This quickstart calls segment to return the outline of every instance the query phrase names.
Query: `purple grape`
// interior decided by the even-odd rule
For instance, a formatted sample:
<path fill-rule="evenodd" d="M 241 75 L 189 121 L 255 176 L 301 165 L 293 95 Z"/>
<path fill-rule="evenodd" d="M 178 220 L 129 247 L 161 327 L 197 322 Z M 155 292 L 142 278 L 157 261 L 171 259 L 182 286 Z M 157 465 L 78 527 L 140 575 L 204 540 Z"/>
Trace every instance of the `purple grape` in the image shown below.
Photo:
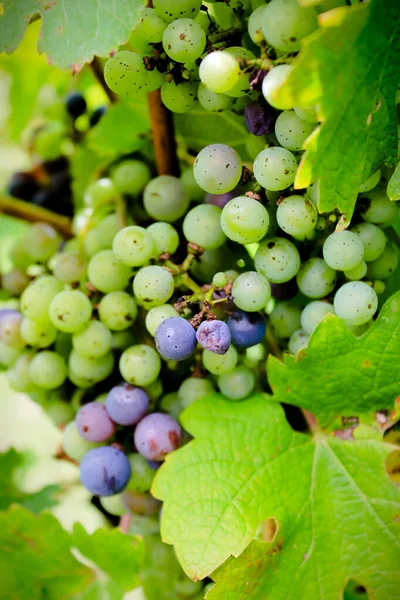
<path fill-rule="evenodd" d="M 207 350 L 221 355 L 226 353 L 231 343 L 231 333 L 229 328 L 225 321 L 215 320 L 201 322 L 196 334 L 197 340 L 201 345 L 201 346 Z"/>
<path fill-rule="evenodd" d="M 275 123 L 277 116 L 273 108 L 268 105 L 254 103 L 250 103 L 245 108 L 244 113 L 245 123 L 247 128 L 250 133 L 257 136 L 269 134 L 274 130 Z"/>
<path fill-rule="evenodd" d="M 179 361 L 188 358 L 194 352 L 196 345 L 196 331 L 188 321 L 181 317 L 170 317 L 162 322 L 157 328 L 155 335 L 156 348 L 163 358 Z"/>
<path fill-rule="evenodd" d="M 240 195 L 238 188 L 234 188 L 234 189 L 230 191 L 223 194 L 213 194 L 207 193 L 205 197 L 205 203 L 210 204 L 217 206 L 222 209 L 230 200 Z"/>
<path fill-rule="evenodd" d="M 83 438 L 90 442 L 103 442 L 110 438 L 115 432 L 115 426 L 108 414 L 105 406 L 99 402 L 91 402 L 81 407 L 76 416 L 75 420 L 78 431 L 82 438 Z"/>
<path fill-rule="evenodd" d="M 110 496 L 121 492 L 126 486 L 129 480 L 131 473 L 131 468 L 130 463 L 125 454 L 118 449 L 108 446 L 103 446 L 89 450 L 82 460 L 80 466 L 80 479 L 82 483 L 92 494 L 102 496 Z"/>
<path fill-rule="evenodd" d="M 134 435 L 134 442 L 138 452 L 148 460 L 157 461 L 163 460 L 165 455 L 174 450 L 180 445 L 181 439 L 181 429 L 177 421 L 169 415 L 162 413 L 152 413 L 141 420 L 137 426 Z"/>
<path fill-rule="evenodd" d="M 136 424 L 143 418 L 147 411 L 149 406 L 149 398 L 146 392 L 142 388 L 133 386 L 127 383 L 113 387 L 108 394 L 106 400 L 106 409 L 109 416 L 116 424 L 128 426 Z"/>
<path fill-rule="evenodd" d="M 147 462 L 152 469 L 157 470 L 159 469 L 162 464 L 162 461 L 156 461 L 148 460 Z"/>
<path fill-rule="evenodd" d="M 241 310 L 237 310 L 228 318 L 227 323 L 231 332 L 232 340 L 233 343 L 236 347 L 244 349 L 252 346 L 262 341 L 264 337 L 266 329 L 266 324 L 264 319 L 260 313 L 255 312 L 249 313 Z"/>

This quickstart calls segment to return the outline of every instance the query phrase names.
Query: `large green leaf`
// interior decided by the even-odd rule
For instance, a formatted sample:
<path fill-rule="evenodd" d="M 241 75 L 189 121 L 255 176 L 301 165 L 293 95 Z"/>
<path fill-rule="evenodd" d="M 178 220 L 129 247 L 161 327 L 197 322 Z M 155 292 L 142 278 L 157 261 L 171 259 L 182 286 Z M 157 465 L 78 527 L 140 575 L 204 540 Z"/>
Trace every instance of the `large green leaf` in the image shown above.
<path fill-rule="evenodd" d="M 218 584 L 208 597 L 228 600 L 284 600 L 306 598 L 310 600 L 337 600 L 350 577 L 366 587 L 373 598 L 384 600 L 397 597 L 400 584 L 398 561 L 400 546 L 399 526 L 400 492 L 385 473 L 384 460 L 394 447 L 376 440 L 346 441 L 318 434 L 313 437 L 294 432 L 290 427 L 280 406 L 269 402 L 266 395 L 256 394 L 243 402 L 232 403 L 217 395 L 193 403 L 183 414 L 183 425 L 196 439 L 170 455 L 156 476 L 153 493 L 163 501 L 162 534 L 165 542 L 174 544 L 178 557 L 186 572 L 194 578 L 202 578 L 211 573 L 232 555 L 238 556 L 252 543 L 240 558 L 228 562 L 216 576 Z M 252 542 L 258 524 L 273 517 L 279 527 L 273 543 Z"/>
<path fill-rule="evenodd" d="M 390 199 L 394 201 L 400 200 L 400 161 L 397 165 L 395 170 L 390 179 L 388 183 L 387 190 L 387 194 Z"/>
<path fill-rule="evenodd" d="M 24 35 L 26 29 L 32 16 L 39 11 L 38 0 L 5 0 L 0 7 L 0 52 L 6 51 L 13 52 L 21 41 Z"/>
<path fill-rule="evenodd" d="M 330 211 L 337 207 L 350 218 L 352 214 L 360 184 L 385 161 L 394 161 L 397 154 L 397 124 L 395 108 L 395 95 L 400 79 L 400 11 L 398 2 L 391 0 L 373 0 L 350 7 L 342 7 L 324 14 L 320 19 L 321 28 L 304 41 L 302 49 L 294 64 L 295 68 L 280 91 L 280 97 L 291 105 L 309 106 L 317 104 L 323 125 L 306 142 L 306 151 L 300 164 L 295 183 L 296 188 L 303 188 L 320 178 L 320 196 L 319 207 L 321 212 Z"/>
<path fill-rule="evenodd" d="M 332 415 L 350 415 L 381 409 L 390 409 L 399 393 L 400 387 L 400 372 L 398 368 L 398 362 L 400 354 L 400 292 L 396 292 L 383 306 L 377 319 L 369 330 L 360 338 L 356 338 L 343 321 L 335 316 L 328 315 L 312 335 L 308 347 L 297 356 L 287 355 L 283 363 L 271 355 L 268 360 L 267 372 L 269 382 L 274 392 L 273 400 L 296 405 L 309 410 L 325 422 Z"/>

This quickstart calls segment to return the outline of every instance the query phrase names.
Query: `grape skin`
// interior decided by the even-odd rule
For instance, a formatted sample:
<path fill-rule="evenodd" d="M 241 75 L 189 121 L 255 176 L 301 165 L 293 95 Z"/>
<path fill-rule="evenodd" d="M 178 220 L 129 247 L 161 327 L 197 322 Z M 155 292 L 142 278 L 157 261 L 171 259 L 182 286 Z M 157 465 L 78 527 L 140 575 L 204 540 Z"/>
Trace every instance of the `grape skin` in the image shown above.
<path fill-rule="evenodd" d="M 194 351 L 196 344 L 196 332 L 192 325 L 187 321 L 181 317 L 170 317 L 161 323 L 156 330 L 155 335 L 156 348 L 162 357 L 166 359 L 178 360 L 182 360 L 189 357 Z"/>
<path fill-rule="evenodd" d="M 223 355 L 228 351 L 231 341 L 231 335 L 229 327 L 225 322 L 218 320 L 211 320 L 209 321 L 205 321 L 201 323 L 197 331 L 196 336 L 198 342 L 203 348 L 214 353 Z"/>
<path fill-rule="evenodd" d="M 273 283 L 283 283 L 291 280 L 298 272 L 301 265 L 301 261 L 299 253 L 295 245 L 290 241 L 284 238 L 275 237 L 264 241 L 260 245 L 255 255 L 254 260 L 256 270 Z"/>
<path fill-rule="evenodd" d="M 364 246 L 362 240 L 358 234 L 351 231 L 344 230 L 333 233 L 326 238 L 323 248 L 323 256 L 326 263 L 332 268 L 338 270 L 350 270 L 357 266 L 362 261 L 364 254 Z"/>
<path fill-rule="evenodd" d="M 155 460 L 160 461 L 164 459 L 165 455 L 176 449 L 181 444 L 181 429 L 178 423 L 169 415 L 162 413 L 153 413 L 142 419 L 135 429 L 134 438 L 135 445 L 140 454 L 149 460 Z"/>
<path fill-rule="evenodd" d="M 115 448 L 104 446 L 103 447 L 92 449 L 84 456 L 80 466 L 80 478 L 82 483 L 92 494 L 102 496 L 112 496 L 122 491 L 126 486 L 129 480 L 131 473 L 131 469 L 129 461 L 123 452 Z"/>
<path fill-rule="evenodd" d="M 76 416 L 75 421 L 78 433 L 85 440 L 93 443 L 104 442 L 113 436 L 116 430 L 114 423 L 110 418 L 104 405 L 99 402 L 91 402 L 81 407 Z"/>
<path fill-rule="evenodd" d="M 125 383 L 121 385 L 113 387 L 108 394 L 106 400 L 106 409 L 109 416 L 114 423 L 125 426 L 133 425 L 139 422 L 145 415 L 149 407 L 149 398 L 146 392 L 141 388 Z"/>
<path fill-rule="evenodd" d="M 205 191 L 214 194 L 220 194 L 228 192 L 234 188 L 239 182 L 242 172 L 242 162 L 237 152 L 229 146 L 222 144 L 212 144 L 202 149 L 195 159 L 194 168 L 194 177 L 201 188 Z"/>
<path fill-rule="evenodd" d="M 265 188 L 272 191 L 276 191 L 285 189 L 291 185 L 294 181 L 295 175 L 297 168 L 297 162 L 293 154 L 288 149 L 277 147 L 271 147 L 261 151 L 257 156 L 254 162 L 254 175 L 258 183 Z"/>
<path fill-rule="evenodd" d="M 182 382 L 178 390 L 178 396 L 182 408 L 186 408 L 194 402 L 204 397 L 210 396 L 215 390 L 214 386 L 210 379 L 195 377 L 189 377 Z"/>
<path fill-rule="evenodd" d="M 268 281 L 261 275 L 253 271 L 250 271 L 239 275 L 233 284 L 232 291 L 233 301 L 237 307 L 248 312 L 258 311 L 264 308 L 271 297 L 271 288 Z"/>
<path fill-rule="evenodd" d="M 334 299 L 334 306 L 337 315 L 342 318 L 350 325 L 362 325 L 368 322 L 372 318 L 376 311 L 378 306 L 378 298 L 376 293 L 373 288 L 366 283 L 358 281 L 353 282 L 349 282 L 340 287 L 336 293 Z"/>
<path fill-rule="evenodd" d="M 208 204 L 203 204 L 197 206 L 189 211 L 186 215 L 183 224 L 183 231 L 185 236 L 188 241 L 196 244 L 204 248 L 209 249 L 217 248 L 225 242 L 226 236 L 221 227 L 221 209 L 216 206 Z"/>
<path fill-rule="evenodd" d="M 263 238 L 268 231 L 269 221 L 269 215 L 265 207 L 258 201 L 246 196 L 240 196 L 229 201 L 223 209 L 221 216 L 221 227 L 226 236 L 232 240 L 240 244 L 249 244 L 257 242 Z"/>

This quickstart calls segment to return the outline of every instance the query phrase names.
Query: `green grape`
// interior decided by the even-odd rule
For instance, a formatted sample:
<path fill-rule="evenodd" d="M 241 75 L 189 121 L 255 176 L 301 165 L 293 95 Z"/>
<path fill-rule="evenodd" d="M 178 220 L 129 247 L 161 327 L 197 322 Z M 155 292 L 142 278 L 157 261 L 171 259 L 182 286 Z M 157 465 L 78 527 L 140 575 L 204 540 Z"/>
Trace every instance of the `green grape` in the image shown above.
<path fill-rule="evenodd" d="M 288 348 L 290 352 L 296 356 L 299 351 L 307 347 L 309 340 L 309 336 L 306 332 L 301 329 L 298 329 L 292 334 L 288 343 Z"/>
<path fill-rule="evenodd" d="M 93 387 L 93 382 L 94 381 L 87 377 L 79 375 L 70 370 L 69 369 L 68 376 L 69 380 L 78 388 L 86 389 L 89 388 Z"/>
<path fill-rule="evenodd" d="M 65 358 L 69 358 L 68 357 L 72 349 L 72 338 L 71 334 L 68 334 L 64 332 L 59 332 L 55 342 L 55 351 L 59 354 Z"/>
<path fill-rule="evenodd" d="M 281 302 L 277 302 L 273 310 L 269 316 L 269 322 L 272 330 L 277 338 L 290 338 L 293 333 L 301 327 L 301 310 L 295 303 L 288 301 L 283 301 Z"/>
<path fill-rule="evenodd" d="M 58 121 L 49 121 L 35 134 L 34 145 L 34 150 L 43 160 L 53 160 L 58 158 L 61 154 L 62 144 L 66 135 L 65 126 L 64 124 Z"/>
<path fill-rule="evenodd" d="M 30 376 L 33 383 L 44 389 L 55 389 L 63 384 L 67 375 L 67 368 L 63 357 L 55 352 L 47 351 L 42 351 L 34 356 L 30 362 L 29 371 Z"/>
<path fill-rule="evenodd" d="M 158 379 L 148 386 L 145 386 L 145 390 L 150 400 L 150 405 L 153 406 L 163 393 L 163 385 L 161 380 L 159 379 Z"/>
<path fill-rule="evenodd" d="M 292 151 L 298 151 L 302 149 L 306 139 L 310 136 L 314 129 L 314 125 L 302 119 L 292 110 L 283 111 L 279 116 L 275 124 L 275 134 L 280 145 Z"/>
<path fill-rule="evenodd" d="M 245 350 L 245 356 L 243 362 L 247 367 L 251 368 L 255 368 L 261 362 L 265 359 L 266 351 L 265 346 L 261 343 L 259 343 L 249 347 Z"/>
<path fill-rule="evenodd" d="M 197 182 L 202 189 L 212 194 L 222 194 L 230 191 L 236 187 L 240 180 L 242 172 L 242 162 L 237 152 L 229 146 L 222 144 L 212 144 L 202 149 L 195 159 L 194 166 L 194 176 Z"/>
<path fill-rule="evenodd" d="M 123 502 L 123 494 L 113 494 L 115 495 L 100 497 L 99 499 L 101 506 L 110 514 L 116 516 L 121 516 L 126 513 L 126 508 Z"/>
<path fill-rule="evenodd" d="M 359 189 L 359 193 L 363 193 L 371 191 L 371 190 L 377 186 L 381 178 L 381 170 L 379 169 L 369 177 L 361 184 Z"/>
<path fill-rule="evenodd" d="M 21 324 L 20 331 L 21 336 L 26 343 L 26 344 L 40 348 L 44 348 L 50 346 L 55 341 L 57 334 L 57 330 L 51 323 L 45 322 L 37 322 L 25 317 L 24 318 Z"/>
<path fill-rule="evenodd" d="M 256 8 L 251 14 L 248 20 L 248 32 L 251 39 L 255 44 L 262 45 L 265 41 L 264 35 L 262 31 L 261 26 L 265 4 Z"/>
<path fill-rule="evenodd" d="M 186 212 L 190 202 L 182 182 L 176 177 L 169 175 L 163 175 L 155 178 L 148 183 L 144 191 L 143 200 L 146 212 L 156 221 L 174 222 L 181 218 Z"/>
<path fill-rule="evenodd" d="M 288 149 L 277 147 L 272 147 L 265 149 L 258 154 L 254 162 L 254 175 L 258 183 L 265 188 L 272 191 L 283 190 L 290 186 L 294 181 L 297 168 L 297 161 L 293 154 Z"/>
<path fill-rule="evenodd" d="M 87 357 L 94 358 L 102 356 L 111 350 L 112 344 L 112 335 L 110 331 L 102 322 L 96 321 L 91 321 L 83 331 L 73 334 L 72 339 L 73 348 L 80 354 Z"/>
<path fill-rule="evenodd" d="M 214 375 L 220 375 L 224 374 L 229 373 L 235 368 L 238 361 L 238 356 L 237 351 L 232 344 L 224 355 L 219 355 L 213 352 L 206 350 L 203 351 L 202 357 L 203 365 L 208 371 Z"/>
<path fill-rule="evenodd" d="M 24 290 L 30 283 L 30 278 L 24 271 L 14 268 L 2 275 L 2 287 L 13 296 L 20 296 Z"/>
<path fill-rule="evenodd" d="M 301 314 L 301 326 L 304 331 L 310 336 L 327 314 L 335 314 L 334 306 L 330 303 L 317 300 L 309 303 L 303 310 Z"/>
<path fill-rule="evenodd" d="M 376 292 L 378 295 L 384 293 L 386 289 L 386 286 L 384 282 L 379 280 L 375 280 L 373 283 L 373 288 Z"/>
<path fill-rule="evenodd" d="M 0 340 L 0 369 L 5 369 L 3 368 L 11 367 L 23 353 L 22 349 L 9 346 Z"/>
<path fill-rule="evenodd" d="M 249 396 L 254 389 L 256 382 L 254 371 L 243 365 L 239 365 L 227 373 L 219 375 L 217 380 L 218 386 L 222 394 L 230 400 L 237 401 L 242 400 Z"/>
<path fill-rule="evenodd" d="M 0 316 L 2 316 L 0 319 L 0 339 L 6 344 L 13 347 L 18 348 L 25 348 L 26 343 L 21 335 L 21 325 L 24 318 L 20 312 L 16 311 L 13 311 L 3 316 L 0 311 Z"/>
<path fill-rule="evenodd" d="M 169 57 L 178 62 L 185 63 L 189 63 L 194 61 L 203 53 L 206 43 L 206 36 L 201 26 L 195 20 L 186 18 L 178 18 L 168 25 L 164 32 L 162 40 L 164 50 Z"/>
<path fill-rule="evenodd" d="M 262 15 L 261 26 L 264 35 L 268 43 L 276 49 L 282 52 L 287 53 L 296 52 L 300 50 L 300 40 L 314 31 L 317 27 L 317 14 L 314 8 L 299 6 L 297 0 L 273 0 L 266 6 Z"/>
<path fill-rule="evenodd" d="M 147 77 L 145 85 L 145 92 L 150 92 L 160 89 L 165 79 L 164 74 L 159 71 L 155 66 L 152 70 L 147 70 Z"/>
<path fill-rule="evenodd" d="M 175 81 L 164 81 L 161 87 L 161 99 L 165 106 L 172 112 L 181 114 L 188 112 L 195 106 L 196 98 L 196 86 L 190 82 L 175 83 Z"/>
<path fill-rule="evenodd" d="M 326 263 L 332 268 L 338 270 L 349 270 L 357 266 L 363 258 L 364 254 L 364 246 L 362 240 L 358 234 L 351 231 L 344 230 L 335 232 L 328 236 L 324 242 L 323 251 L 323 256 Z"/>
<path fill-rule="evenodd" d="M 133 196 L 137 196 L 141 193 L 151 177 L 151 173 L 149 167 L 142 161 L 132 159 L 123 161 L 114 168 L 112 172 L 112 180 L 118 192 L 124 194 L 128 194 Z"/>
<path fill-rule="evenodd" d="M 323 1 L 317 3 L 316 8 L 316 10 L 320 13 L 326 12 L 335 8 L 343 6 L 347 6 L 347 4 L 346 0 L 321 0 Z"/>
<path fill-rule="evenodd" d="M 388 243 L 384 251 L 378 258 L 367 265 L 367 274 L 369 278 L 373 280 L 377 279 L 379 280 L 386 279 L 392 275 L 396 271 L 399 260 L 399 250 L 394 244 Z"/>
<path fill-rule="evenodd" d="M 31 250 L 27 241 L 24 237 L 17 239 L 11 247 L 10 252 L 10 258 L 13 264 L 13 266 L 24 271 L 26 271 L 30 265 L 34 262 L 34 260 L 31 255 Z"/>
<path fill-rule="evenodd" d="M 213 277 L 212 283 L 218 288 L 222 288 L 226 286 L 229 282 L 229 277 L 226 273 L 222 272 L 217 272 Z"/>
<path fill-rule="evenodd" d="M 127 287 L 131 276 L 131 271 L 130 267 L 120 262 L 112 250 L 103 250 L 91 258 L 88 267 L 88 277 L 91 284 L 97 289 L 104 293 L 115 291 L 121 291 Z"/>
<path fill-rule="evenodd" d="M 63 449 L 66 455 L 73 460 L 79 463 L 87 452 L 92 449 L 101 445 L 99 444 L 89 442 L 82 438 L 78 432 L 75 421 L 72 421 L 67 424 L 63 431 L 62 444 Z"/>
<path fill-rule="evenodd" d="M 44 223 L 34 223 L 30 228 L 25 238 L 25 240 L 30 250 L 30 254 L 34 261 L 43 262 L 47 261 L 52 255 L 56 253 L 61 242 L 61 238 L 53 227 Z"/>
<path fill-rule="evenodd" d="M 135 338 L 131 331 L 123 330 L 124 331 L 112 332 L 112 349 L 119 350 L 123 351 L 124 350 L 135 343 Z"/>
<path fill-rule="evenodd" d="M 165 395 L 161 400 L 160 404 L 160 408 L 163 412 L 167 412 L 169 414 L 178 421 L 183 409 L 181 403 L 180 398 L 177 392 L 172 392 Z"/>
<path fill-rule="evenodd" d="M 141 227 L 132 225 L 124 228 L 118 232 L 114 239 L 112 248 L 115 255 L 118 260 L 125 265 L 132 267 L 137 267 L 142 266 L 147 263 L 156 256 L 156 247 L 151 233 Z"/>
<path fill-rule="evenodd" d="M 396 202 L 390 201 L 384 190 L 380 188 L 376 188 L 366 193 L 358 200 L 361 205 L 361 215 L 364 220 L 371 223 L 382 226 L 389 226 L 393 224 L 398 216 L 398 208 Z"/>
<path fill-rule="evenodd" d="M 169 300 L 174 291 L 174 280 L 172 275 L 166 268 L 154 265 L 145 267 L 139 270 L 134 278 L 133 285 L 134 296 L 140 305 L 144 306 L 148 309 L 154 306 L 163 304 Z"/>
<path fill-rule="evenodd" d="M 12 367 L 7 370 L 7 378 L 11 388 L 17 391 L 29 393 L 37 391 L 39 389 L 34 383 L 31 378 L 30 371 L 30 365 L 34 357 L 39 356 L 32 352 L 25 352 L 17 358 Z"/>
<path fill-rule="evenodd" d="M 197 94 L 200 105 L 205 109 L 209 111 L 216 112 L 221 112 L 225 110 L 228 110 L 232 107 L 233 99 L 225 94 L 216 93 L 207 88 L 203 83 L 200 83 Z"/>
<path fill-rule="evenodd" d="M 225 51 L 233 56 L 237 63 L 239 70 L 239 76 L 238 81 L 225 93 L 230 97 L 236 98 L 244 96 L 250 92 L 249 72 L 246 70 L 240 70 L 239 65 L 240 61 L 251 61 L 255 59 L 255 57 L 253 53 L 247 49 L 242 47 L 227 47 Z"/>
<path fill-rule="evenodd" d="M 94 210 L 96 210 L 107 205 L 115 203 L 118 196 L 118 192 L 112 180 L 108 178 L 101 178 L 89 185 L 85 192 L 84 199 L 85 204 Z"/>
<path fill-rule="evenodd" d="M 154 10 L 159 17 L 168 23 L 170 23 L 176 19 L 185 17 L 194 18 L 199 13 L 201 5 L 201 0 L 153 0 Z"/>
<path fill-rule="evenodd" d="M 267 145 L 264 136 L 258 136 L 250 134 L 246 137 L 246 150 L 250 157 L 254 161 L 257 156 L 261 151 L 265 149 Z"/>
<path fill-rule="evenodd" d="M 138 453 L 128 454 L 128 458 L 131 466 L 131 477 L 128 483 L 127 489 L 130 490 L 140 492 L 146 492 L 150 490 L 156 472 L 148 463 L 146 459 Z"/>
<path fill-rule="evenodd" d="M 214 93 L 225 93 L 232 89 L 239 80 L 240 70 L 237 62 L 234 56 L 223 50 L 224 51 L 214 51 L 204 57 L 200 65 L 199 72 L 200 79 L 203 84 Z"/>
<path fill-rule="evenodd" d="M 194 177 L 192 165 L 187 167 L 183 168 L 182 173 L 180 179 L 190 200 L 197 202 L 203 202 L 204 198 L 204 192 L 201 188 L 197 183 Z"/>
<path fill-rule="evenodd" d="M 170 317 L 175 317 L 179 315 L 172 305 L 168 304 L 164 304 L 151 308 L 146 315 L 145 324 L 147 329 L 150 334 L 154 337 L 157 327 L 165 320 Z"/>
<path fill-rule="evenodd" d="M 21 310 L 24 316 L 34 321 L 42 323 L 48 323 L 49 319 L 48 313 L 51 302 L 56 295 L 63 289 L 63 285 L 52 276 L 42 276 L 32 282 L 24 291 L 21 297 Z"/>
<path fill-rule="evenodd" d="M 138 310 L 135 302 L 131 296 L 125 292 L 120 292 L 112 292 L 103 296 L 99 304 L 98 309 L 100 319 L 107 328 L 113 331 L 123 331 L 132 325 L 136 318 Z"/>
<path fill-rule="evenodd" d="M 72 419 L 74 418 L 74 411 L 71 405 L 65 401 L 64 397 L 52 398 L 51 395 L 57 394 L 61 395 L 59 390 L 54 390 L 56 391 L 50 392 L 50 399 L 45 403 L 44 408 L 47 414 L 53 422 L 56 427 L 60 428 L 68 423 Z"/>
<path fill-rule="evenodd" d="M 161 42 L 163 34 L 167 26 L 166 22 L 158 16 L 153 8 L 143 8 L 142 15 L 139 24 L 136 30 L 146 41 L 153 43 L 157 43 Z"/>
<path fill-rule="evenodd" d="M 386 246 L 387 240 L 385 235 L 381 229 L 371 223 L 364 222 L 359 224 L 352 228 L 352 231 L 359 236 L 363 244 L 364 250 L 364 255 L 363 257 L 364 261 L 368 262 L 376 260 L 383 252 Z"/>
<path fill-rule="evenodd" d="M 102 250 L 112 248 L 113 239 L 120 229 L 118 221 L 117 215 L 113 213 L 105 217 L 95 228 L 91 229 L 87 232 L 83 241 L 84 249 L 87 256 L 91 257 L 93 256 Z"/>
<path fill-rule="evenodd" d="M 254 262 L 256 270 L 273 283 L 283 283 L 288 281 L 294 277 L 300 269 L 301 261 L 299 253 L 295 245 L 290 241 L 284 238 L 276 237 L 264 241 L 260 244 L 254 258 Z"/>
<path fill-rule="evenodd" d="M 114 358 L 112 352 L 108 352 L 102 356 L 94 357 L 85 356 L 79 353 L 74 349 L 70 354 L 68 363 L 69 373 L 80 378 L 82 378 L 92 383 L 92 385 L 107 378 L 112 373 L 114 365 Z"/>
<path fill-rule="evenodd" d="M 335 286 L 336 280 L 336 271 L 327 265 L 325 261 L 320 258 L 314 257 L 303 263 L 296 277 L 297 284 L 300 290 L 305 296 L 316 299 L 325 297 L 331 292 Z"/>
<path fill-rule="evenodd" d="M 295 237 L 309 234 L 315 228 L 318 217 L 318 212 L 313 202 L 302 196 L 298 195 L 292 195 L 283 199 L 278 207 L 276 215 L 277 221 L 281 229 L 290 235 Z"/>
<path fill-rule="evenodd" d="M 115 93 L 126 97 L 134 96 L 144 90 L 147 77 L 147 71 L 140 55 L 134 52 L 126 51 L 119 51 L 107 60 L 104 69 L 104 76 L 107 86 Z"/>
<path fill-rule="evenodd" d="M 225 234 L 232 240 L 240 244 L 251 244 L 259 241 L 266 235 L 269 224 L 269 215 L 265 207 L 258 201 L 246 196 L 240 196 L 229 201 L 222 210 L 221 219 L 221 227 Z"/>
<path fill-rule="evenodd" d="M 208 378 L 193 377 L 189 377 L 182 382 L 178 390 L 178 394 L 182 407 L 186 408 L 195 401 L 212 394 L 215 390 L 213 383 Z"/>
<path fill-rule="evenodd" d="M 344 270 L 344 274 L 347 279 L 354 280 L 359 280 L 363 278 L 364 278 L 367 273 L 367 265 L 366 263 L 363 259 L 360 263 L 353 268 L 349 270 Z"/>
<path fill-rule="evenodd" d="M 85 327 L 90 320 L 92 313 L 92 305 L 87 296 L 78 290 L 69 290 L 58 293 L 51 302 L 49 309 L 49 316 L 51 321 L 56 328 L 64 332 L 71 333 L 76 333 Z"/>
<path fill-rule="evenodd" d="M 306 122 L 314 124 L 314 128 L 318 120 L 316 113 L 316 110 L 314 106 L 312 107 L 306 108 L 295 106 L 294 111 L 299 118 Z"/>
<path fill-rule="evenodd" d="M 279 98 L 279 91 L 281 87 L 285 82 L 293 69 L 293 65 L 283 64 L 275 67 L 268 72 L 265 77 L 262 84 L 262 93 L 267 102 L 273 107 L 280 110 L 291 109 L 294 107 L 289 102 Z"/>
<path fill-rule="evenodd" d="M 378 306 L 378 298 L 376 292 L 371 286 L 364 282 L 355 281 L 346 283 L 336 292 L 334 299 L 334 307 L 337 315 L 351 325 L 362 325 L 368 322 L 372 318 L 376 311 Z"/>
<path fill-rule="evenodd" d="M 81 281 L 86 276 L 87 263 L 86 258 L 78 252 L 64 252 L 57 255 L 55 262 L 53 272 L 55 278 L 64 283 L 72 283 Z"/>
<path fill-rule="evenodd" d="M 161 368 L 161 360 L 159 355 L 155 349 L 145 344 L 138 344 L 131 347 L 124 351 L 120 358 L 119 367 L 122 376 L 125 380 L 133 385 L 141 386 L 141 387 L 149 385 L 157 379 Z"/>
<path fill-rule="evenodd" d="M 188 212 L 183 222 L 183 232 L 187 240 L 200 246 L 206 249 L 211 249 L 220 247 L 225 241 L 226 237 L 221 227 L 221 209 L 215 205 L 207 204 L 202 204 L 195 207 Z"/>
<path fill-rule="evenodd" d="M 253 312 L 258 311 L 264 308 L 271 297 L 271 288 L 267 279 L 253 270 L 239 275 L 233 284 L 232 291 L 233 301 L 237 307 L 247 312 Z"/>
<path fill-rule="evenodd" d="M 147 231 L 152 235 L 156 249 L 156 255 L 158 256 L 164 253 L 174 254 L 178 248 L 179 244 L 179 235 L 176 229 L 171 224 L 163 222 L 158 222 L 148 226 Z"/>

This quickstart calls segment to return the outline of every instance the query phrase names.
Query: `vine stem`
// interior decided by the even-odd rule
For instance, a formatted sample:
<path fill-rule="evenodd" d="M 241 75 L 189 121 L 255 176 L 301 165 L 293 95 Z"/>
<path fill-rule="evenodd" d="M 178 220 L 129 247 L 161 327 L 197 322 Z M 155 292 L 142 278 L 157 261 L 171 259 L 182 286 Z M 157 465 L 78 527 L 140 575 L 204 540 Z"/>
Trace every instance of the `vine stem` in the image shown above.
<path fill-rule="evenodd" d="M 69 238 L 73 237 L 71 221 L 68 217 L 63 216 L 49 210 L 21 200 L 12 197 L 0 196 L 0 213 L 19 218 L 31 222 L 42 222 L 51 225 L 65 237 Z"/>

